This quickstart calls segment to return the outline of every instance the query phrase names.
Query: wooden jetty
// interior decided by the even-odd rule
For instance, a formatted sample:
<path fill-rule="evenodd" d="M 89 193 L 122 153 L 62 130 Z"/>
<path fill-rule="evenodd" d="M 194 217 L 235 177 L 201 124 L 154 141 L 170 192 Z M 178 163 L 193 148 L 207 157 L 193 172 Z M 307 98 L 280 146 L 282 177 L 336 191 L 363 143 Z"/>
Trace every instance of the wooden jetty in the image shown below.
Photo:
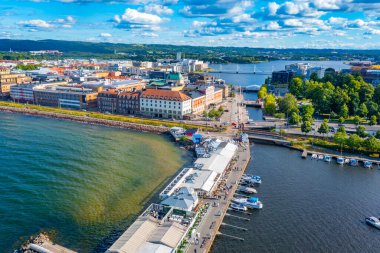
<path fill-rule="evenodd" d="M 342 157 L 346 159 L 355 159 L 359 162 L 365 163 L 363 162 L 367 161 L 371 162 L 374 164 L 380 165 L 380 160 L 378 160 L 366 158 L 355 156 L 351 156 L 336 154 L 324 152 L 314 151 L 303 150 L 302 154 L 302 158 L 306 158 L 310 155 L 313 154 L 321 155 L 326 156 L 330 156 L 334 159 L 337 159 L 338 157 Z M 304 156 L 305 154 L 305 157 Z"/>

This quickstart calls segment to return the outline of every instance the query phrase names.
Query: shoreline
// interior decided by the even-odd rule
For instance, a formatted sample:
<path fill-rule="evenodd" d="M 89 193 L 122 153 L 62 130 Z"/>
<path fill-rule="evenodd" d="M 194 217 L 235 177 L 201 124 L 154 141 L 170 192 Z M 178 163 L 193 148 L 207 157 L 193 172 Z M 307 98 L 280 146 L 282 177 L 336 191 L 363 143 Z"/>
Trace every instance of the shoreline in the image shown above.
<path fill-rule="evenodd" d="M 100 119 L 89 117 L 83 116 L 79 116 L 42 111 L 31 109 L 10 107 L 4 106 L 0 106 L 0 112 L 16 113 L 18 114 L 56 119 L 68 120 L 83 123 L 94 125 L 98 125 L 117 128 L 133 130 L 143 132 L 148 132 L 160 134 L 165 133 L 169 131 L 169 127 L 161 126 L 146 125 L 142 124 L 127 122 L 116 121 L 104 119 Z"/>

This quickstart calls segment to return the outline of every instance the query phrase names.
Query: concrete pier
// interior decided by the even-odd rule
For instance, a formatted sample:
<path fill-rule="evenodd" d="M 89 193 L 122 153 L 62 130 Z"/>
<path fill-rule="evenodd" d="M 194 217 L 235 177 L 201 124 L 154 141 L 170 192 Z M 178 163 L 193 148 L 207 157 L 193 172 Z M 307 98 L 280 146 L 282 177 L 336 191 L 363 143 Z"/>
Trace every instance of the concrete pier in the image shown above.
<path fill-rule="evenodd" d="M 192 253 L 209 252 L 215 239 L 216 235 L 220 234 L 219 230 L 223 222 L 224 218 L 227 214 L 232 199 L 235 193 L 238 188 L 240 179 L 244 173 L 249 163 L 251 157 L 249 144 L 245 147 L 240 146 L 237 153 L 237 159 L 236 163 L 232 166 L 233 168 L 228 174 L 226 181 L 226 186 L 231 188 L 218 200 L 205 200 L 206 202 L 210 202 L 210 207 L 204 218 L 202 223 L 200 227 L 198 227 L 197 231 L 200 235 L 199 244 L 192 244 L 187 248 L 187 252 Z M 212 205 L 216 202 L 219 205 Z"/>

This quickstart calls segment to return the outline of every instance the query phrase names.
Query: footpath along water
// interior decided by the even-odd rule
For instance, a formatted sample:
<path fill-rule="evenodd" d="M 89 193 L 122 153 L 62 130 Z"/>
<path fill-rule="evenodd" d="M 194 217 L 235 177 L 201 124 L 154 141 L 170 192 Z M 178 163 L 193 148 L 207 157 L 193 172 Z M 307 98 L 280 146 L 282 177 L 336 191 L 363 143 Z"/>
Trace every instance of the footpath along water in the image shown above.
<path fill-rule="evenodd" d="M 364 217 L 371 216 L 380 217 L 380 170 L 376 169 L 370 170 L 360 167 L 340 166 L 333 162 L 329 163 L 310 159 L 301 159 L 300 152 L 276 146 L 254 144 L 251 148 L 252 160 L 246 172 L 262 176 L 263 182 L 257 189 L 259 199 L 263 201 L 265 207 L 261 210 L 255 210 L 252 215 L 248 217 L 251 221 L 245 221 L 227 216 L 223 222 L 240 227 L 248 228 L 247 233 L 227 226 L 222 227 L 221 233 L 237 235 L 245 239 L 244 242 L 226 238 L 221 236 L 216 239 L 211 252 L 215 253 L 248 252 L 343 252 L 347 253 L 366 252 L 379 252 L 380 246 L 380 231 L 366 225 L 364 221 Z"/>
<path fill-rule="evenodd" d="M 56 243 L 81 252 L 104 252 L 134 218 L 141 211 L 143 204 L 162 183 L 176 172 L 185 161 L 184 152 L 177 148 L 164 136 L 157 135 L 51 119 L 5 113 L 0 113 L 0 150 L 2 158 L 0 164 L 0 252 L 10 252 L 15 249 L 18 243 L 41 230 L 51 232 L 56 235 L 53 239 Z"/>

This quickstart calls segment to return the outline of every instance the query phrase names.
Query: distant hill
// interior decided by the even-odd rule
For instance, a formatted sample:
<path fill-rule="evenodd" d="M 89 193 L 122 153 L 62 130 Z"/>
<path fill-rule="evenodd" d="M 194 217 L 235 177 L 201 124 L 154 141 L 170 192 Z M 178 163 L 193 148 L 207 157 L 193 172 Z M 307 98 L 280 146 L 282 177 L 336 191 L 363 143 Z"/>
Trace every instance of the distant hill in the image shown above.
<path fill-rule="evenodd" d="M 115 58 L 126 58 L 140 60 L 152 60 L 160 58 L 175 58 L 176 52 L 181 52 L 188 58 L 195 58 L 215 62 L 235 62 L 248 63 L 262 60 L 285 59 L 303 60 L 307 59 L 312 60 L 317 60 L 321 58 L 342 60 L 375 58 L 374 59 L 380 61 L 380 50 L 362 50 L 308 49 L 272 49 L 260 48 L 238 47 L 216 47 L 194 46 L 167 45 L 151 44 L 121 44 L 98 42 L 62 41 L 60 40 L 20 40 L 0 39 L 0 50 L 5 54 L 11 49 L 18 52 L 24 52 L 40 50 L 59 50 L 65 53 L 63 57 L 92 57 Z M 114 55 L 115 51 L 119 54 Z"/>

